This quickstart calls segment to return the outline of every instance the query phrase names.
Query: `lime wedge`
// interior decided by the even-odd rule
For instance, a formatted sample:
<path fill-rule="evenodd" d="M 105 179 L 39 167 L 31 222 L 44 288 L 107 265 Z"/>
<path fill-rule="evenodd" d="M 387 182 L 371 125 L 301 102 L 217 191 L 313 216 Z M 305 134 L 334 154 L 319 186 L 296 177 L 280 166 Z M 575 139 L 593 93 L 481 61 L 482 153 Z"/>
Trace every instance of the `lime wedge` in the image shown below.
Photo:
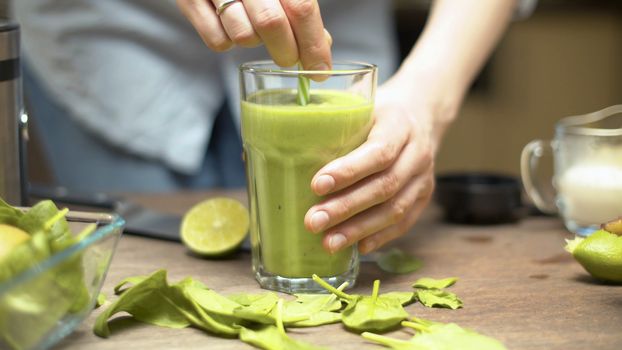
<path fill-rule="evenodd" d="M 233 252 L 242 243 L 249 229 L 249 216 L 247 208 L 240 202 L 230 198 L 219 197 L 206 200 L 197 204 L 188 211 L 184 216 L 181 225 L 181 238 L 183 243 L 193 252 L 200 255 L 210 257 L 219 257 Z"/>

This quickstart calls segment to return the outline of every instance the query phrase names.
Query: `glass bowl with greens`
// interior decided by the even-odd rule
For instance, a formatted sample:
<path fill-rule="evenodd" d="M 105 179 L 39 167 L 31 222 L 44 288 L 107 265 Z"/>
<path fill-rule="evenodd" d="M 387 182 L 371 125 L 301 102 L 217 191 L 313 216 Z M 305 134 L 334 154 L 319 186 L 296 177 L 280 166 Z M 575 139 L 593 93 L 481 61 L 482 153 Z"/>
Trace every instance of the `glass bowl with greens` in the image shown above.
<path fill-rule="evenodd" d="M 13 208 L 0 199 L 0 349 L 47 349 L 73 331 L 89 314 L 93 309 L 124 225 L 123 219 L 117 215 L 98 213 L 72 212 L 66 209 L 60 210 L 50 201 L 43 201 L 30 208 Z"/>

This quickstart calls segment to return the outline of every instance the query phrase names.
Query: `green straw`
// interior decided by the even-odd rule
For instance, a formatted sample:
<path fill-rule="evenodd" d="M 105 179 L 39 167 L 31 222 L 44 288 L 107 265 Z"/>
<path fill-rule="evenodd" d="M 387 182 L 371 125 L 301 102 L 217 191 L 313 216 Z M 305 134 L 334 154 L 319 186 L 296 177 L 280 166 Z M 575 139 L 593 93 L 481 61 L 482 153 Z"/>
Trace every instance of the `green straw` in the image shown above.
<path fill-rule="evenodd" d="M 310 81 L 308 77 L 299 74 L 298 77 L 297 103 L 301 106 L 306 106 L 309 102 L 310 98 L 309 93 L 310 85 Z M 298 66 L 299 70 L 303 70 L 301 65 L 299 62 Z"/>

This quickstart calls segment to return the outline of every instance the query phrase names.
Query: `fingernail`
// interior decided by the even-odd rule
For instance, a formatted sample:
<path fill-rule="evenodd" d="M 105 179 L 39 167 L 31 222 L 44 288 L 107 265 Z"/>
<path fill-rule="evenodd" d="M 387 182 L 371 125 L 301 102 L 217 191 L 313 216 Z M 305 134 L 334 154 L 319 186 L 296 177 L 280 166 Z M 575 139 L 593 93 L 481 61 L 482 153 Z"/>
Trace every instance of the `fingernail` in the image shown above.
<path fill-rule="evenodd" d="M 315 70 L 320 71 L 329 70 L 329 68 L 328 64 L 324 63 L 318 63 L 320 64 L 313 65 L 313 66 L 308 69 L 311 70 Z"/>
<path fill-rule="evenodd" d="M 327 213 L 324 211 L 318 211 L 314 213 L 313 213 L 311 217 L 311 226 L 313 230 L 313 232 L 318 232 L 325 228 L 329 221 L 329 217 Z"/>
<path fill-rule="evenodd" d="M 335 253 L 345 245 L 347 241 L 345 236 L 343 234 L 337 233 L 331 236 L 329 240 L 329 247 L 331 251 L 331 253 Z"/>
<path fill-rule="evenodd" d="M 316 180 L 314 186 L 317 194 L 320 195 L 324 195 L 328 193 L 334 188 L 335 184 L 335 182 L 332 176 L 328 175 L 320 175 Z"/>

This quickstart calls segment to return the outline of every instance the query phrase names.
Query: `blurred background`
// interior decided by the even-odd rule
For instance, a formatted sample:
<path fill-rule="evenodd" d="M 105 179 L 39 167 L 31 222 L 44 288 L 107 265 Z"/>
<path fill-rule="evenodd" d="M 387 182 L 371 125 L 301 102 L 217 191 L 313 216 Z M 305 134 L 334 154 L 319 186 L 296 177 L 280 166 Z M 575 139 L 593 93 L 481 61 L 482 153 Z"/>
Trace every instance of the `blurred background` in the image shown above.
<path fill-rule="evenodd" d="M 520 153 L 525 144 L 536 138 L 551 139 L 554 125 L 562 117 L 588 113 L 622 102 L 622 5 L 619 1 L 562 0 L 539 0 L 535 11 L 529 18 L 513 22 L 468 95 L 457 120 L 446 135 L 437 162 L 437 172 L 469 170 L 502 172 L 517 176 L 520 172 Z M 426 20 L 427 5 L 417 6 L 417 1 L 400 0 L 395 2 L 397 26 L 402 49 L 411 46 L 413 36 Z"/>
<path fill-rule="evenodd" d="M 460 112 L 459 117 L 447 134 L 437 161 L 438 173 L 467 170 L 490 171 L 519 175 L 519 160 L 522 147 L 534 138 L 552 138 L 554 123 L 562 117 L 592 112 L 622 101 L 622 7 L 619 1 L 559 0 L 540 0 L 534 13 L 526 19 L 513 22 L 489 61 L 474 84 Z M 394 0 L 395 25 L 402 56 L 407 54 L 424 25 L 429 8 L 429 1 Z M 50 184 L 55 180 L 48 170 L 34 130 L 29 148 L 29 177 L 34 183 Z M 0 16 L 9 17 L 9 6 L 8 0 L 1 0 L 0 5 Z"/>

